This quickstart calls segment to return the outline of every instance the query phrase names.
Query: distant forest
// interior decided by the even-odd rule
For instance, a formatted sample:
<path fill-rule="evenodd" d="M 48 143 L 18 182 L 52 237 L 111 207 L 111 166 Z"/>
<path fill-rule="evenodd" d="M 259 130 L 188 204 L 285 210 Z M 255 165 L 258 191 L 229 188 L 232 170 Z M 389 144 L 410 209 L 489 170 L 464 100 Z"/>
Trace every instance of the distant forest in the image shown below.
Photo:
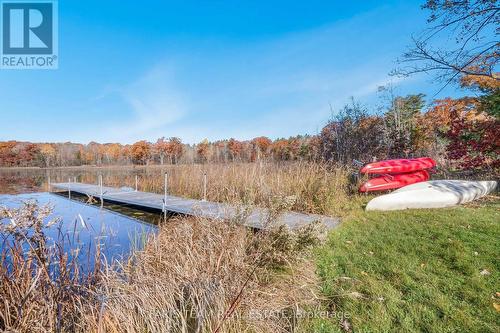
<path fill-rule="evenodd" d="M 425 107 L 423 94 L 396 96 L 391 86 L 380 88 L 382 106 L 375 110 L 371 110 L 353 100 L 341 110 L 327 123 L 318 135 L 308 135 L 272 140 L 266 137 L 259 137 L 245 141 L 231 139 L 212 142 L 205 140 L 195 145 L 185 144 L 178 138 L 161 138 L 154 142 L 140 141 L 130 145 L 92 142 L 88 144 L 66 143 L 37 143 L 10 141 L 0 143 L 0 167 L 54 167 L 92 165 L 98 166 L 203 163 L 248 162 L 260 160 L 273 161 L 289 161 L 300 160 L 349 165 L 354 160 L 365 162 L 377 159 L 413 157 L 426 155 L 435 158 L 441 166 L 450 169 L 480 169 L 497 170 L 500 166 L 500 121 L 500 84 L 498 79 L 481 76 L 467 75 L 461 78 L 462 87 L 471 91 L 475 96 L 456 99 L 448 98 L 434 101 L 430 107 Z"/>

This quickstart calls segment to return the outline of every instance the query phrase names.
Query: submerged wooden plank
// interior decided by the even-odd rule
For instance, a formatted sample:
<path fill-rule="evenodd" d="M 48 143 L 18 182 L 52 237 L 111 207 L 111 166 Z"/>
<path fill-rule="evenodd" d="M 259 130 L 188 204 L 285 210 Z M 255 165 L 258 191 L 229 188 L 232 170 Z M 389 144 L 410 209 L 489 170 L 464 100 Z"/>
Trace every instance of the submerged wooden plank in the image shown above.
<path fill-rule="evenodd" d="M 102 196 L 103 200 L 110 201 L 142 207 L 162 210 L 165 201 L 165 207 L 167 211 L 180 214 L 203 217 L 214 219 L 223 219 L 228 220 L 240 217 L 244 225 L 255 228 L 263 228 L 269 216 L 269 210 L 261 208 L 252 208 L 249 210 L 224 203 L 220 203 L 183 198 L 169 195 L 166 196 L 147 192 L 135 191 L 125 188 L 116 188 L 102 186 Z M 322 222 L 328 229 L 333 228 L 339 224 L 340 219 L 319 215 L 298 213 L 296 212 L 284 212 L 278 218 L 277 223 L 284 224 L 293 229 L 298 228 L 317 221 Z M 66 191 L 70 190 L 77 193 L 99 197 L 101 196 L 101 188 L 97 185 L 78 183 L 55 183 L 50 185 L 57 189 Z"/>

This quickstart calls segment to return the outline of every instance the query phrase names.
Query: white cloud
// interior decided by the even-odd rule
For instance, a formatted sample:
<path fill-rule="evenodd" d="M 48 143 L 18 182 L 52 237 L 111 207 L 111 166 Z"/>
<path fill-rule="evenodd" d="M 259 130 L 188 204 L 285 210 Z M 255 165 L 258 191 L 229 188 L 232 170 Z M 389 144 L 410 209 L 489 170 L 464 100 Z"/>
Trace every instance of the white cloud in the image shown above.
<path fill-rule="evenodd" d="M 187 106 L 185 98 L 181 92 L 175 87 L 173 71 L 165 66 L 157 66 L 150 70 L 143 76 L 136 81 L 124 87 L 115 90 L 123 99 L 132 111 L 124 121 L 114 125 L 110 128 L 107 134 L 110 138 L 106 141 L 113 141 L 130 142 L 141 139 L 149 139 L 151 133 L 176 122 L 183 118 L 187 113 Z"/>

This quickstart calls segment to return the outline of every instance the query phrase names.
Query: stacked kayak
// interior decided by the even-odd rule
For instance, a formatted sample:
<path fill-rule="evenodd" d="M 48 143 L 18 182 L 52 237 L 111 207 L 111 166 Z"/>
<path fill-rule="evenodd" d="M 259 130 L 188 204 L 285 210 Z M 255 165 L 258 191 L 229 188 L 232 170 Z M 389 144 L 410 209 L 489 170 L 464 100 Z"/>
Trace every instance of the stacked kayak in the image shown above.
<path fill-rule="evenodd" d="M 415 171 L 416 172 L 396 174 L 393 175 L 389 174 L 378 177 L 373 178 L 368 181 L 361 186 L 359 190 L 363 193 L 368 192 L 379 191 L 383 191 L 395 189 L 420 182 L 428 181 L 430 179 L 430 175 L 428 171 L 425 170 Z"/>
<path fill-rule="evenodd" d="M 408 173 L 421 170 L 425 170 L 430 169 L 436 166 L 436 162 L 432 158 L 426 157 L 410 159 L 397 159 L 381 161 L 370 163 L 365 165 L 360 171 L 360 173 L 365 174 L 389 174 Z"/>
<path fill-rule="evenodd" d="M 360 171 L 360 173 L 370 175 L 376 175 L 360 187 L 359 191 L 362 192 L 384 191 L 396 189 L 409 185 L 427 181 L 431 178 L 428 170 L 436 166 L 436 162 L 432 159 L 427 157 L 422 158 L 410 159 L 397 159 L 381 161 L 367 164 Z"/>

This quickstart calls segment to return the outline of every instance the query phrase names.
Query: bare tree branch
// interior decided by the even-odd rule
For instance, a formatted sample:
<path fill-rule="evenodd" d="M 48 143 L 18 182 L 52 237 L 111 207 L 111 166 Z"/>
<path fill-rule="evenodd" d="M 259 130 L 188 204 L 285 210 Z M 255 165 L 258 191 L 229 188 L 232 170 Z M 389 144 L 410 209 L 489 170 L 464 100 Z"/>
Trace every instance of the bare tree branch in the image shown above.
<path fill-rule="evenodd" d="M 407 76 L 419 73 L 430 73 L 437 79 L 444 82 L 444 86 L 439 90 L 441 91 L 452 82 L 463 76 L 472 75 L 500 81 L 500 77 L 495 72 L 500 62 L 500 39 L 498 38 L 500 30 L 500 11 L 499 0 L 456 1 L 444 0 L 427 0 L 422 7 L 432 12 L 427 22 L 436 24 L 426 29 L 424 33 L 418 37 L 413 37 L 413 47 L 403 54 L 402 58 L 398 60 L 400 67 L 391 73 L 400 76 Z M 455 39 L 455 46 L 451 45 L 447 49 L 443 50 L 444 41 L 451 39 Z"/>

